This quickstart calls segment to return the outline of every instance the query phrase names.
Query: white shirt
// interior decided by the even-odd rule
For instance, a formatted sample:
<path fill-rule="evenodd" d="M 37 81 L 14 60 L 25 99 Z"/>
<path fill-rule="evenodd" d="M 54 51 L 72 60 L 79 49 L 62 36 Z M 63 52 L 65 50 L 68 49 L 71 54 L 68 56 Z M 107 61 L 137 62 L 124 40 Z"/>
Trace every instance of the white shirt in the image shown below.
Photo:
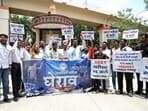
<path fill-rule="evenodd" d="M 0 43 L 0 68 L 4 68 L 2 69 L 7 68 L 9 68 L 9 57 L 10 51 L 6 45 L 6 47 Z"/>
<path fill-rule="evenodd" d="M 40 49 L 40 53 L 42 53 L 44 59 L 45 57 L 46 59 L 49 58 L 49 51 L 47 51 L 46 47 L 45 49 L 41 48 Z"/>
<path fill-rule="evenodd" d="M 115 49 L 117 48 L 113 48 L 112 51 L 112 55 L 120 51 L 120 48 Z"/>
<path fill-rule="evenodd" d="M 117 48 L 113 48 L 112 51 L 112 56 L 111 54 L 112 59 L 113 57 L 115 54 L 116 53 L 120 51 L 120 48 L 115 49 Z M 111 59 L 111 64 L 112 62 L 112 61 Z"/>
<path fill-rule="evenodd" d="M 80 59 L 81 58 L 80 51 L 80 50 L 82 46 L 77 46 L 76 48 L 72 47 L 69 48 L 69 52 L 71 60 L 72 59 Z"/>
<path fill-rule="evenodd" d="M 25 49 L 24 48 L 20 48 L 20 49 L 16 47 L 14 47 L 10 52 L 10 64 L 12 64 L 12 62 L 17 63 L 21 63 L 21 61 L 25 58 L 24 53 L 25 55 Z"/>
<path fill-rule="evenodd" d="M 59 58 L 64 59 L 69 59 L 70 58 L 70 54 L 68 50 L 60 49 L 59 53 L 60 53 L 59 57 L 60 56 Z"/>
<path fill-rule="evenodd" d="M 59 59 L 59 55 L 60 55 L 58 48 L 57 51 L 54 51 L 53 49 L 49 51 L 49 58 L 52 59 Z"/>
<path fill-rule="evenodd" d="M 111 56 L 111 51 L 110 50 L 106 48 L 107 49 L 103 50 L 103 54 L 107 55 L 109 58 L 110 60 Z"/>
<path fill-rule="evenodd" d="M 131 48 L 127 46 L 125 46 L 125 47 L 120 50 L 123 51 L 132 51 L 132 48 Z"/>

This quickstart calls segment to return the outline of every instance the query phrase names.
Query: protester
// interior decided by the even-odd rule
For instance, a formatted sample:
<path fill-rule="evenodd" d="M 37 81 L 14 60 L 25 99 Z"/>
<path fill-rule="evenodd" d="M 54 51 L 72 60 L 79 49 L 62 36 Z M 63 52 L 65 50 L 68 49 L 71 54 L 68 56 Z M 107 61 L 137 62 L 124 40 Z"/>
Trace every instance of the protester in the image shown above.
<path fill-rule="evenodd" d="M 88 47 L 82 47 L 80 50 L 80 55 L 81 59 L 85 59 L 90 57 L 89 56 L 88 49 L 89 51 Z"/>
<path fill-rule="evenodd" d="M 118 82 L 118 86 L 119 94 L 123 94 L 123 75 L 125 75 L 126 84 L 126 88 L 127 94 L 128 95 L 131 97 L 133 92 L 133 81 L 132 83 L 133 77 L 133 73 L 127 72 L 123 73 L 125 72 L 117 72 Z M 131 48 L 127 46 L 127 40 L 123 39 L 122 39 L 120 43 L 121 44 L 120 51 L 132 51 L 132 49 Z"/>
<path fill-rule="evenodd" d="M 79 46 L 78 43 L 77 39 L 74 39 L 72 45 L 69 49 L 70 57 L 70 59 L 80 59 L 81 58 L 80 55 L 80 48 L 83 46 Z"/>
<path fill-rule="evenodd" d="M 63 47 L 60 51 L 60 54 L 59 59 L 69 59 L 70 58 L 70 54 L 68 49 L 68 45 L 69 41 L 67 40 L 63 40 L 62 44 L 63 42 Z"/>
<path fill-rule="evenodd" d="M 94 59 L 108 59 L 109 57 L 107 55 L 103 54 L 103 48 L 101 47 L 99 47 L 97 51 L 95 53 Z M 102 81 L 98 79 L 94 79 L 94 88 L 96 91 L 100 91 L 101 82 Z M 107 80 L 103 79 L 102 78 L 103 86 L 102 88 L 103 92 L 107 93 L 106 82 L 106 81 Z"/>
<path fill-rule="evenodd" d="M 102 46 L 103 50 L 103 53 L 109 57 L 110 60 L 111 57 L 111 51 L 110 50 L 107 42 L 103 42 Z"/>
<path fill-rule="evenodd" d="M 26 59 L 25 58 L 25 55 L 24 55 L 27 51 L 25 53 L 25 50 L 22 46 L 22 41 L 18 39 L 16 47 L 12 47 L 14 48 L 10 51 L 10 58 L 11 70 L 12 84 L 13 90 L 13 94 L 14 98 L 13 99 L 14 101 L 18 101 L 18 99 L 21 95 L 20 96 L 20 91 L 23 91 L 24 89 L 24 85 L 23 85 L 21 77 L 22 77 L 22 60 Z"/>
<path fill-rule="evenodd" d="M 40 51 L 43 55 L 43 58 L 48 59 L 49 57 L 49 50 L 46 50 L 46 46 L 44 41 L 40 41 L 39 45 Z"/>
<path fill-rule="evenodd" d="M 111 49 L 111 60 L 113 56 L 113 55 L 118 52 L 120 51 L 119 44 L 119 40 L 114 40 L 113 44 L 114 43 L 113 45 L 115 46 Z M 113 89 L 114 89 L 113 91 L 115 94 L 116 90 L 116 78 L 117 72 L 113 71 L 113 67 L 112 60 L 111 61 L 111 65 L 112 77 L 112 81 Z"/>
<path fill-rule="evenodd" d="M 136 50 L 138 50 L 142 52 L 142 57 L 148 57 L 148 34 L 141 34 L 140 37 L 141 40 L 139 44 L 137 45 Z M 141 74 L 137 73 L 137 81 L 138 87 L 136 92 L 135 93 L 139 95 L 140 93 L 140 96 L 143 92 L 142 93 L 143 89 L 143 83 L 144 82 L 140 81 L 140 75 Z M 146 82 L 146 89 L 145 98 L 148 98 L 148 82 Z"/>
<path fill-rule="evenodd" d="M 38 45 L 36 44 L 33 45 L 31 51 L 32 49 L 31 54 L 33 59 L 42 59 L 43 57 L 43 53 L 41 53 L 41 52 Z"/>
<path fill-rule="evenodd" d="M 49 53 L 49 59 L 59 59 L 60 54 L 58 49 L 57 42 L 56 40 L 53 40 L 52 44 L 52 48 Z"/>
<path fill-rule="evenodd" d="M 8 36 L 5 34 L 0 34 L 0 85 L 2 80 L 3 89 L 3 93 L 4 99 L 3 97 L 3 102 L 10 102 L 9 97 L 8 99 L 9 87 L 9 76 L 8 78 L 9 72 L 9 56 L 10 50 L 8 48 L 7 44 Z"/>

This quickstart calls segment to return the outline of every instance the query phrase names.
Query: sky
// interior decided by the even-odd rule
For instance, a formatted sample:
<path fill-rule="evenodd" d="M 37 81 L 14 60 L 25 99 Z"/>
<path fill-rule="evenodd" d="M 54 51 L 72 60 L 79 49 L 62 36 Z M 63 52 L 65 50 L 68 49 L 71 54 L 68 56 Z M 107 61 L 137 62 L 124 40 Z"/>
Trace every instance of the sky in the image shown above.
<path fill-rule="evenodd" d="M 89 8 L 88 9 L 109 14 L 117 15 L 117 12 L 120 11 L 121 11 L 128 8 L 132 8 L 132 10 L 133 14 L 137 17 L 143 17 L 143 20 L 147 20 L 148 18 L 148 11 L 143 11 L 145 10 L 144 7 L 145 7 L 144 0 L 53 0 L 55 1 L 62 2 L 66 2 L 68 4 L 84 8 L 85 7 Z"/>

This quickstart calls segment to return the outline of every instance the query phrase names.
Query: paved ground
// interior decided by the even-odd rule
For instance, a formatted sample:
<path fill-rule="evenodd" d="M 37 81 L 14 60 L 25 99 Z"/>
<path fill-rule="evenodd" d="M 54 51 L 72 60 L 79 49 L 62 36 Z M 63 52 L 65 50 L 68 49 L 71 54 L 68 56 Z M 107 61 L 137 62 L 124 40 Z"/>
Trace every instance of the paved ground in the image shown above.
<path fill-rule="evenodd" d="M 48 95 L 33 97 L 26 98 L 26 97 L 21 98 L 18 102 L 14 102 L 12 99 L 11 103 L 3 103 L 2 101 L 2 97 L 0 100 L 0 111 L 43 111 L 148 111 L 148 99 L 146 99 L 142 97 L 134 95 L 133 97 L 130 97 L 126 95 L 119 95 L 108 93 L 110 94 L 98 93 L 69 93 L 67 94 L 60 94 Z M 136 89 L 136 81 L 134 81 L 134 84 L 135 88 L 133 89 Z M 12 94 L 10 94 L 9 97 L 12 98 Z M 1 92 L 2 94 L 2 89 Z"/>
<path fill-rule="evenodd" d="M 25 97 L 20 99 L 18 102 L 15 102 L 11 101 L 11 103 L 5 103 L 5 104 L 1 102 L 0 105 L 0 111 L 34 111 L 32 110 L 39 111 L 148 111 L 148 99 L 145 99 L 141 97 L 129 97 L 126 95 L 105 94 L 101 93 L 95 94 L 97 93 L 73 93 L 75 94 L 68 93 L 70 94 L 54 95 L 48 95 L 35 97 L 25 98 Z"/>

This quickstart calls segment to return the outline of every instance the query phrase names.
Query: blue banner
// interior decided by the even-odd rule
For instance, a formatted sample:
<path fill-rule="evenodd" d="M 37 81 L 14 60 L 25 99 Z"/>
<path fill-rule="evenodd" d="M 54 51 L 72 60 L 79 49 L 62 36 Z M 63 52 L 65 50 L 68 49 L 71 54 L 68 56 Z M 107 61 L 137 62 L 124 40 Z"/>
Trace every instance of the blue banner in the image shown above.
<path fill-rule="evenodd" d="M 27 94 L 27 96 L 31 96 L 36 95 L 49 93 L 64 92 L 71 92 L 78 89 L 84 89 L 90 86 L 91 85 L 90 72 L 90 61 L 88 60 L 65 60 L 67 61 L 59 60 L 31 60 L 29 61 L 24 61 L 23 64 L 23 81 L 25 86 L 25 90 Z"/>

